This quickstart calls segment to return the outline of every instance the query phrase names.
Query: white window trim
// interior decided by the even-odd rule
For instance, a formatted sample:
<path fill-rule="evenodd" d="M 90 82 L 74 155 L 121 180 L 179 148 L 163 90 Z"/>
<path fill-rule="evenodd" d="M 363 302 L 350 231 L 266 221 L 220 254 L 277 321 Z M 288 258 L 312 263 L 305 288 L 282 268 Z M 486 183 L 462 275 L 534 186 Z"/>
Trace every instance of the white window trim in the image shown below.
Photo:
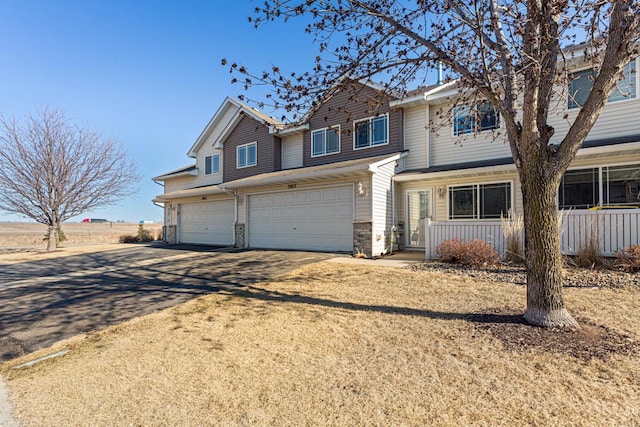
<path fill-rule="evenodd" d="M 239 145 L 236 148 L 236 169 L 242 169 L 250 167 L 255 167 L 257 164 L 258 160 L 257 145 L 257 141 L 255 141 L 250 143 Z M 243 147 L 248 148 L 251 146 L 255 146 L 256 148 L 256 160 L 254 164 L 247 164 L 243 166 L 239 166 L 239 149 Z"/>
<path fill-rule="evenodd" d="M 484 134 L 488 132 L 492 132 L 497 131 L 503 129 L 503 120 L 501 120 L 501 116 L 500 112 L 496 109 L 498 117 L 498 126 L 494 128 L 481 130 L 480 131 L 472 130 L 471 132 L 465 133 L 455 134 L 455 114 L 456 114 L 455 110 L 460 107 L 466 108 L 470 108 L 468 105 L 464 104 L 463 105 L 454 107 L 451 112 L 452 113 L 452 117 L 451 136 L 454 138 L 463 138 L 469 136 L 473 136 L 477 134 Z M 477 101 L 480 103 L 484 101 Z"/>
<path fill-rule="evenodd" d="M 386 114 L 381 114 L 377 116 L 372 116 L 354 121 L 353 126 L 353 149 L 354 151 L 367 149 L 382 146 L 389 145 L 390 136 L 389 131 L 390 124 L 389 121 L 389 113 L 384 113 Z M 386 117 L 386 130 L 387 138 L 386 143 L 382 144 L 377 144 L 373 145 L 370 140 L 370 145 L 362 147 L 356 147 L 356 132 L 357 124 L 366 121 L 370 122 L 375 119 L 382 117 Z M 370 133 L 370 137 L 372 137 L 373 133 Z"/>
<path fill-rule="evenodd" d="M 604 108 L 606 108 L 608 105 L 621 104 L 632 102 L 636 102 L 640 101 L 640 69 L 638 68 L 640 57 L 636 57 L 634 60 L 636 64 L 635 71 L 636 69 L 635 97 L 610 101 L 609 102 L 608 98 Z M 573 107 L 569 108 L 569 83 L 567 79 L 565 98 L 565 106 L 567 112 L 579 112 L 581 109 L 581 107 Z M 586 67 L 582 67 L 571 70 L 566 74 L 570 74 L 587 70 L 594 68 L 586 65 Z"/>
<path fill-rule="evenodd" d="M 221 154 L 218 153 L 207 156 L 205 156 L 205 168 L 204 166 L 205 175 L 212 175 L 219 174 L 220 172 L 220 155 Z M 209 173 L 206 172 L 206 159 L 210 157 L 211 159 L 211 170 L 213 170 Z M 213 161 L 214 157 L 218 157 L 218 170 L 216 171 L 213 166 L 214 162 Z"/>
<path fill-rule="evenodd" d="M 339 154 L 341 151 L 341 125 L 337 125 L 333 126 L 329 126 L 322 128 L 312 130 L 310 134 L 310 153 L 312 158 L 322 157 L 325 156 Z M 326 130 L 330 129 L 336 130 L 338 138 L 338 151 L 329 153 L 326 153 Z M 313 150 L 313 137 L 314 133 L 321 131 L 325 131 L 324 136 L 325 134 L 324 141 L 325 153 L 314 155 Z"/>
<path fill-rule="evenodd" d="M 598 187 L 599 193 L 598 202 L 597 206 L 603 206 L 603 196 L 604 184 L 602 179 L 603 175 L 603 169 L 606 168 L 618 167 L 631 166 L 640 164 L 640 161 L 629 161 L 625 162 L 620 162 L 594 165 L 590 166 L 573 166 L 568 168 L 565 172 L 571 171 L 591 169 L 598 169 Z M 567 210 L 574 209 L 572 208 L 560 209 L 559 207 L 559 211 Z"/>
<path fill-rule="evenodd" d="M 500 180 L 498 181 L 476 182 L 455 184 L 446 186 L 446 213 L 447 221 L 463 222 L 466 221 L 502 221 L 498 218 L 461 218 L 453 219 L 449 217 L 450 213 L 450 201 L 449 194 L 450 188 L 468 186 L 478 186 L 482 185 L 501 184 L 510 183 L 510 194 L 511 202 L 510 213 L 515 213 L 515 180 Z M 479 199 L 478 197 L 477 203 L 479 204 Z M 477 207 L 479 213 L 479 205 Z"/>

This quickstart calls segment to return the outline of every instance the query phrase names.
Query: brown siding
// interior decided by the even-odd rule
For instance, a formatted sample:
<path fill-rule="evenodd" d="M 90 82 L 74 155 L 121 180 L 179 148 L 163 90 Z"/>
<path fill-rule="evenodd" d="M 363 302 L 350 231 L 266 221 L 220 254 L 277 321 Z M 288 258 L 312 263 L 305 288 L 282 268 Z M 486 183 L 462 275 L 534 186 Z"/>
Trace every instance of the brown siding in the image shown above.
<path fill-rule="evenodd" d="M 310 166 L 394 153 L 402 150 L 403 145 L 402 136 L 402 109 L 391 110 L 388 105 L 391 98 L 385 98 L 377 91 L 367 86 L 360 85 L 350 86 L 332 97 L 318 108 L 308 121 L 310 129 L 304 133 L 303 144 L 303 158 L 304 166 Z M 389 112 L 389 144 L 364 149 L 354 150 L 353 131 L 353 123 L 357 120 Z M 317 157 L 311 157 L 311 135 L 312 131 L 340 124 L 340 153 Z"/>
<path fill-rule="evenodd" d="M 227 182 L 263 173 L 273 172 L 280 169 L 279 164 L 276 164 L 276 158 L 280 163 L 280 156 L 279 139 L 270 134 L 267 125 L 261 123 L 250 117 L 245 115 L 236 126 L 224 143 L 223 153 L 224 157 L 224 181 Z M 236 150 L 237 146 L 253 142 L 257 142 L 257 162 L 256 166 L 236 169 Z"/>

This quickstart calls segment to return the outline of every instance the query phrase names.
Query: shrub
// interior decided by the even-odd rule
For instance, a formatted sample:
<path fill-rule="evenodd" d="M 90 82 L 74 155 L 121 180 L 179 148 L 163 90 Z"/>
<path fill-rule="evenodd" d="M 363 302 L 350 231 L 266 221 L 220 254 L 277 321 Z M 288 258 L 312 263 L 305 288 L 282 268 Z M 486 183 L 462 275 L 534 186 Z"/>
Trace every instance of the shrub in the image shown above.
<path fill-rule="evenodd" d="M 596 221 L 591 222 L 590 232 L 586 239 L 578 249 L 574 260 L 576 265 L 580 267 L 593 269 L 595 267 L 603 266 L 605 263 L 604 257 L 600 254 L 599 247 L 599 239 Z"/>
<path fill-rule="evenodd" d="M 119 243 L 136 243 L 140 240 L 138 240 L 138 236 L 132 235 L 120 235 L 119 238 Z"/>
<path fill-rule="evenodd" d="M 640 245 L 633 245 L 622 248 L 614 253 L 620 265 L 624 268 L 629 271 L 634 272 L 640 271 Z"/>
<path fill-rule="evenodd" d="M 469 241 L 465 241 L 455 238 L 450 240 L 446 240 L 436 247 L 436 253 L 440 261 L 459 264 L 472 267 L 478 267 L 496 264 L 499 257 L 492 244 L 478 239 L 474 239 Z"/>
<path fill-rule="evenodd" d="M 64 241 L 67 241 L 68 239 L 64 232 L 63 233 L 62 227 L 59 227 L 57 230 L 57 243 L 60 243 Z M 48 233 L 44 235 L 43 241 L 48 241 L 49 239 L 49 235 Z"/>
<path fill-rule="evenodd" d="M 524 246 L 523 235 L 524 224 L 522 215 L 513 215 L 509 214 L 506 218 L 501 215 L 501 226 L 505 241 L 505 252 L 504 261 L 508 263 L 517 264 L 522 264 L 524 261 Z"/>
<path fill-rule="evenodd" d="M 150 242 L 154 240 L 154 238 L 149 231 L 145 229 L 142 223 L 140 223 L 138 229 L 137 234 L 137 238 L 139 242 Z"/>

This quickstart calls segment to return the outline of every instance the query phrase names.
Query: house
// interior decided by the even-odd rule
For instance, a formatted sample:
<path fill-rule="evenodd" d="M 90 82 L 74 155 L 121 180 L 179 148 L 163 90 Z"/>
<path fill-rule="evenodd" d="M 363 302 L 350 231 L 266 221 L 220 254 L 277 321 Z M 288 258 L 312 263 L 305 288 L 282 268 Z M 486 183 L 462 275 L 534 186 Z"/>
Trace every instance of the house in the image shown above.
<path fill-rule="evenodd" d="M 164 183 L 164 193 L 156 198 L 156 202 L 164 202 L 168 241 L 256 248 L 299 249 L 325 251 L 360 251 L 369 255 L 384 253 L 389 245 L 393 223 L 393 187 L 391 179 L 398 167 L 398 161 L 404 156 L 402 108 L 391 109 L 388 100 L 379 103 L 380 88 L 372 84 L 353 83 L 349 89 L 327 96 L 297 124 L 288 126 L 235 99 L 226 98 L 188 153 L 195 163 L 152 179 Z"/>
<path fill-rule="evenodd" d="M 327 93 L 299 122 L 286 125 L 235 99 L 226 98 L 188 153 L 195 163 L 152 179 L 164 184 L 164 193 L 155 199 L 165 205 L 166 238 L 171 242 L 229 245 L 239 247 L 361 252 L 369 256 L 384 254 L 392 248 L 425 250 L 428 219 L 439 224 L 498 223 L 502 213 L 523 212 L 518 177 L 498 112 L 487 104 L 451 107 L 459 95 L 454 82 L 415 90 L 405 97 L 381 96 L 382 88 L 369 82 L 354 82 L 343 91 Z M 634 206 L 640 204 L 640 99 L 636 57 L 625 69 L 625 75 L 562 181 L 559 198 L 560 209 L 585 209 L 597 206 Z M 588 93 L 591 70 L 577 58 L 570 69 L 573 75 L 568 87 L 558 88 L 551 121 L 556 130 L 552 141 L 560 142 Z"/>

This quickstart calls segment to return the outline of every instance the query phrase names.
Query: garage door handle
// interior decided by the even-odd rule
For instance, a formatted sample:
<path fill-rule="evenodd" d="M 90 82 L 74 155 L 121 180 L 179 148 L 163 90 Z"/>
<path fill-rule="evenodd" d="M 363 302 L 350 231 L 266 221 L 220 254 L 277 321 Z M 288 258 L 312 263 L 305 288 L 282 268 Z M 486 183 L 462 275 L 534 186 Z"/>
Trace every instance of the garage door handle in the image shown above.
<path fill-rule="evenodd" d="M 293 230 L 297 230 L 296 226 L 295 228 L 294 226 Z"/>

